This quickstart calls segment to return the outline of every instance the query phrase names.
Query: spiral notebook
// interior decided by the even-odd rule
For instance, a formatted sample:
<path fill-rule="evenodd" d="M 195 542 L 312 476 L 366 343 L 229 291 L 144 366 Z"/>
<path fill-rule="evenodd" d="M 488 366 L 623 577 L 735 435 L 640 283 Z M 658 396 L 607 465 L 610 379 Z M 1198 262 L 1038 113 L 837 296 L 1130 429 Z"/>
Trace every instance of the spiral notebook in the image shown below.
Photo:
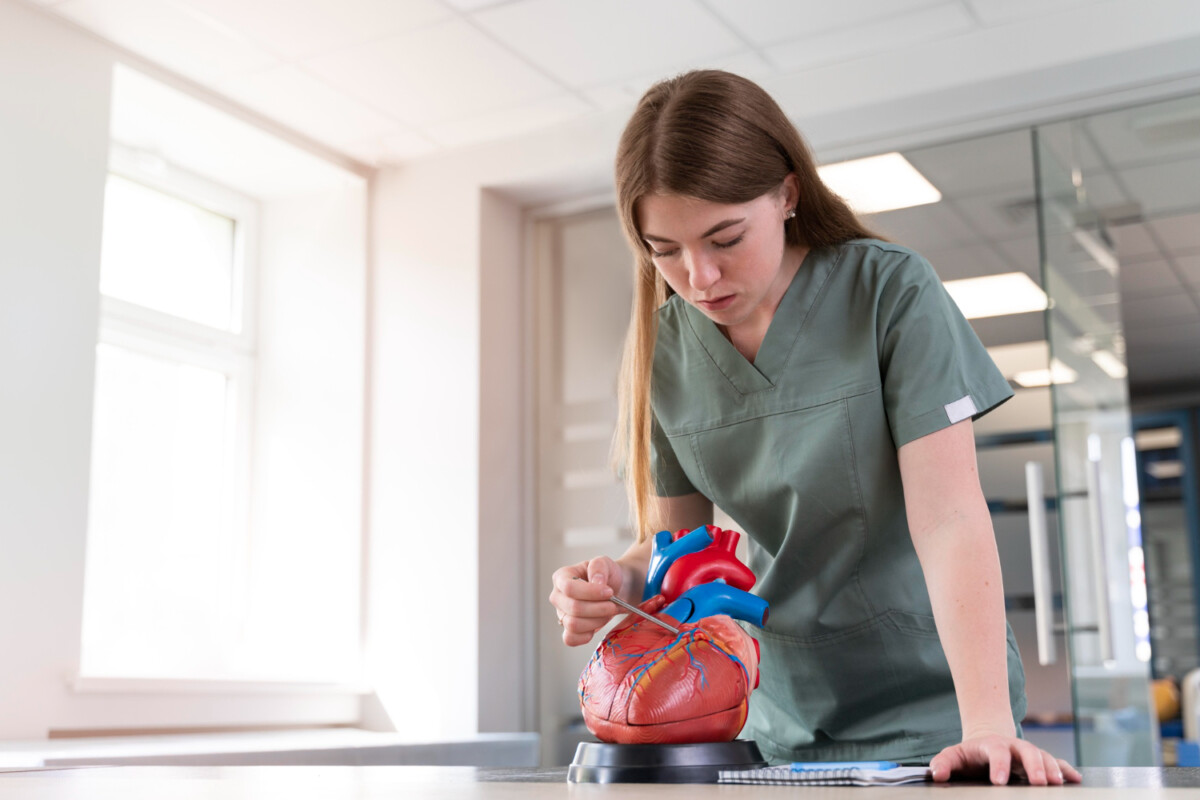
<path fill-rule="evenodd" d="M 891 766 L 884 768 L 873 768 L 861 766 L 848 766 L 832 763 L 825 765 L 810 764 L 798 769 L 796 765 L 773 766 L 746 770 L 719 770 L 717 783 L 796 785 L 850 785 L 869 786 L 899 785 L 926 782 L 930 776 L 930 768 L 923 766 L 908 767 L 900 766 Z"/>

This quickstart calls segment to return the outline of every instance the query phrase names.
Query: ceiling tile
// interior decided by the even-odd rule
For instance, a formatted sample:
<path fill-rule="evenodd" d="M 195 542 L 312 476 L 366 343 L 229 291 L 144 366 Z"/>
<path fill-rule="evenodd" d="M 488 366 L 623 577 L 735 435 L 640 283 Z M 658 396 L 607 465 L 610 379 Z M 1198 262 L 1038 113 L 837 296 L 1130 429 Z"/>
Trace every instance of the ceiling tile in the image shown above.
<path fill-rule="evenodd" d="M 1109 297 L 1120 290 L 1118 282 L 1114 280 L 1112 274 L 1105 268 L 1098 266 L 1091 269 L 1081 269 L 1072 272 L 1069 279 L 1072 290 L 1082 298 L 1092 298 Z"/>
<path fill-rule="evenodd" d="M 1141 165 L 1191 157 L 1200 156 L 1200 97 L 1194 96 L 1103 114 L 1087 119 L 1083 124 L 1109 162 L 1117 166 Z"/>
<path fill-rule="evenodd" d="M 1197 186 L 1200 186 L 1200 156 L 1161 164 L 1139 167 L 1129 167 L 1123 170 L 1122 177 L 1134 198 L 1142 207 L 1144 215 L 1148 218 L 1194 211 L 1197 206 Z"/>
<path fill-rule="evenodd" d="M 546 128 L 594 112 L 591 106 L 572 95 L 565 93 L 553 97 L 476 116 L 430 126 L 426 131 L 429 137 L 445 146 L 456 146 L 488 140 L 504 138 L 542 128 Z"/>
<path fill-rule="evenodd" d="M 1008 269 L 1003 259 L 988 244 L 974 244 L 942 250 L 927 250 L 922 252 L 932 265 L 940 278 L 944 281 L 976 277 L 1004 272 Z"/>
<path fill-rule="evenodd" d="M 999 241 L 995 243 L 1002 255 L 1013 269 L 1024 271 L 1041 284 L 1040 243 L 1035 231 L 1031 235 L 1019 238 Z"/>
<path fill-rule="evenodd" d="M 1140 327 L 1132 328 L 1126 332 L 1127 348 L 1140 350 L 1155 348 L 1176 348 L 1194 343 L 1200 343 L 1200 318 L 1195 319 L 1185 318 L 1182 322 L 1165 324 L 1154 327 Z"/>
<path fill-rule="evenodd" d="M 1043 157 L 1047 159 L 1050 165 L 1057 168 L 1053 181 L 1064 186 L 1070 185 L 1071 177 L 1070 166 L 1075 165 L 1080 167 L 1085 178 L 1091 174 L 1107 171 L 1109 167 L 1088 136 L 1082 134 L 1080 123 L 1076 121 L 1070 121 L 1044 125 L 1037 128 L 1039 145 Z"/>
<path fill-rule="evenodd" d="M 1193 343 L 1184 347 L 1162 348 L 1147 348 L 1140 352 L 1131 352 L 1131 356 L 1128 360 L 1131 390 L 1133 395 L 1153 393 L 1155 385 L 1188 384 L 1194 387 L 1196 380 L 1196 375 L 1200 373 L 1200 349 L 1195 346 L 1198 337 L 1194 334 L 1189 341 Z"/>
<path fill-rule="evenodd" d="M 184 7 L 155 0 L 68 0 L 52 9 L 125 48 L 199 82 L 209 84 L 229 75 L 266 68 L 278 64 L 277 60 L 259 49 L 251 42 Z"/>
<path fill-rule="evenodd" d="M 1116 251 L 1121 262 L 1161 258 L 1163 254 L 1159 250 L 1144 224 L 1140 223 L 1110 226 L 1106 229 L 1116 245 Z"/>
<path fill-rule="evenodd" d="M 922 252 L 944 250 L 960 244 L 976 241 L 977 237 L 954 210 L 943 202 L 863 216 L 864 224 L 889 239 Z"/>
<path fill-rule="evenodd" d="M 830 32 L 814 38 L 793 40 L 766 48 L 764 52 L 769 60 L 785 72 L 799 71 L 817 66 L 849 61 L 864 56 L 899 50 L 911 45 L 948 37 L 971 30 L 977 25 L 960 4 L 938 5 L 880 21 L 862 24 L 850 29 Z"/>
<path fill-rule="evenodd" d="M 1086 203 L 1092 208 L 1102 212 L 1108 209 L 1119 209 L 1123 216 L 1127 215 L 1127 207 L 1136 200 L 1122 188 L 1121 184 L 1111 172 L 1095 172 L 1085 175 L 1083 184 L 1086 195 Z"/>
<path fill-rule="evenodd" d="M 890 0 L 884 4 L 876 0 L 841 0 L 835 3 L 827 2 L 798 4 L 791 0 L 708 0 L 707 4 L 730 26 L 757 45 L 767 45 L 870 24 L 936 5 L 949 5 L 945 0 Z"/>
<path fill-rule="evenodd" d="M 1151 260 L 1149 261 L 1123 263 L 1119 275 L 1122 295 L 1126 298 L 1136 298 L 1158 296 L 1172 291 L 1180 292 L 1184 289 L 1178 277 L 1167 262 L 1162 260 Z"/>
<path fill-rule="evenodd" d="M 396 34 L 451 17 L 454 13 L 434 0 L 184 0 L 188 6 L 247 36 L 275 55 L 285 59 L 296 59 Z"/>
<path fill-rule="evenodd" d="M 1096 2 L 1096 0 L 966 0 L 985 25 L 994 25 L 1037 16 L 1044 16 L 1061 10 L 1074 8 Z"/>
<path fill-rule="evenodd" d="M 1200 320 L 1200 311 L 1190 294 L 1176 291 L 1161 295 L 1129 298 L 1122 303 L 1122 317 L 1131 323 L 1135 323 L 1140 327 L 1157 327 L 1181 318 L 1192 318 Z"/>
<path fill-rule="evenodd" d="M 1015 131 L 1001 134 L 906 151 L 904 156 L 945 195 L 964 196 L 994 193 L 1019 187 L 1032 197 L 1034 184 L 1031 137 L 1028 131 Z"/>
<path fill-rule="evenodd" d="M 583 96 L 599 110 L 609 110 L 625 107 L 632 108 L 650 86 L 665 76 L 662 72 L 654 72 L 613 83 L 582 90 Z M 713 59 L 704 63 L 694 63 L 681 66 L 678 71 L 702 68 L 721 69 L 757 81 L 774 73 L 774 67 L 753 51 L 744 51 L 732 56 Z"/>
<path fill-rule="evenodd" d="M 457 20 L 304 61 L 308 68 L 342 90 L 406 122 L 422 126 L 497 110 L 560 93 L 562 88 L 467 23 Z"/>
<path fill-rule="evenodd" d="M 955 207 L 977 235 L 997 239 L 1021 238 L 1036 234 L 1038 229 L 1036 199 L 1031 185 L 994 193 L 952 199 L 948 202 Z"/>
<path fill-rule="evenodd" d="M 220 83 L 216 88 L 236 100 L 285 125 L 336 148 L 351 142 L 387 133 L 402 126 L 398 120 L 374 110 L 293 66 L 285 66 L 236 78 Z"/>
<path fill-rule="evenodd" d="M 609 0 L 589 3 L 554 0 L 527 0 L 479 12 L 473 18 L 497 39 L 574 88 L 598 86 L 649 73 L 664 75 L 744 50 L 744 43 L 694 0 Z"/>
<path fill-rule="evenodd" d="M 1188 284 L 1193 287 L 1200 287 L 1200 253 L 1188 255 L 1176 255 L 1173 259 L 1179 273 Z"/>
<path fill-rule="evenodd" d="M 1046 339 L 1045 326 L 1045 315 L 1042 311 L 969 320 L 970 324 L 984 345 L 989 348 L 1005 345 L 1038 341 Z"/>
<path fill-rule="evenodd" d="M 1155 219 L 1148 223 L 1150 227 L 1168 249 L 1172 251 L 1200 250 L 1200 211 Z M 1200 195 L 1196 199 L 1196 204 L 1200 206 Z"/>

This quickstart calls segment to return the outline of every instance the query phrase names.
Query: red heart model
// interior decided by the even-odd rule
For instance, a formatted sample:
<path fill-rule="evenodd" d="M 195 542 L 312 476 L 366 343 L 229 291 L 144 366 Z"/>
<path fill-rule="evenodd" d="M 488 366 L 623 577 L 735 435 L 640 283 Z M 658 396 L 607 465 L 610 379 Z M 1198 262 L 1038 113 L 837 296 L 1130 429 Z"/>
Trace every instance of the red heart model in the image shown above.
<path fill-rule="evenodd" d="M 749 696 L 758 683 L 758 644 L 728 615 L 715 615 L 682 625 L 666 614 L 659 617 L 681 630 L 678 636 L 655 624 L 632 615 L 605 637 L 580 677 L 579 692 L 586 725 L 601 741 L 626 744 L 715 742 L 733 740 L 746 720 Z M 639 608 L 653 614 L 667 603 L 661 594 L 643 603 Z"/>

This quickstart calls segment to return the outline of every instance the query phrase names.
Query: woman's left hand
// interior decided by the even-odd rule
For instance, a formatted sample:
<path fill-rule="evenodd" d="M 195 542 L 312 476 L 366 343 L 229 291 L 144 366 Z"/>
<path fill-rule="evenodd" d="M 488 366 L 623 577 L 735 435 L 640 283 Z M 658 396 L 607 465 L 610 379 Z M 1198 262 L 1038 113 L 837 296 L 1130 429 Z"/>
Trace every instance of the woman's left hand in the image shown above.
<path fill-rule="evenodd" d="M 986 774 L 993 784 L 1001 785 L 1008 782 L 1010 773 L 1023 777 L 1031 785 L 1056 785 L 1081 782 L 1081 774 L 1063 759 L 1059 759 L 1025 740 L 1010 736 L 989 734 L 969 736 L 959 744 L 946 748 L 931 760 L 930 767 L 933 780 L 939 782 L 947 781 L 953 776 L 982 779 Z"/>

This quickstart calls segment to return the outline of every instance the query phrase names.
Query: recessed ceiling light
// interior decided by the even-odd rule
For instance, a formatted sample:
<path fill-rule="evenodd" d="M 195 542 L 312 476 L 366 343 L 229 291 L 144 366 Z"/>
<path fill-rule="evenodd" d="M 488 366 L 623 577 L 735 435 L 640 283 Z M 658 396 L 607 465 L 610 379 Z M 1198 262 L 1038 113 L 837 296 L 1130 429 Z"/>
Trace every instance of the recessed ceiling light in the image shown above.
<path fill-rule="evenodd" d="M 1110 351 L 1106 350 L 1097 350 L 1091 354 L 1091 358 L 1106 374 L 1115 379 L 1123 379 L 1127 377 L 1128 371 L 1126 364 Z"/>
<path fill-rule="evenodd" d="M 944 285 L 966 318 L 972 319 L 1046 310 L 1048 302 L 1045 292 L 1024 272 L 1013 272 L 959 280 L 945 281 Z"/>
<path fill-rule="evenodd" d="M 897 151 L 886 154 L 820 166 L 817 171 L 825 184 L 835 193 L 842 197 L 858 214 L 869 214 L 938 202 L 943 195 Z"/>
<path fill-rule="evenodd" d="M 1017 373 L 1011 379 L 1023 388 L 1045 387 L 1053 383 L 1057 385 L 1075 382 L 1078 378 L 1078 374 L 1072 369 L 1057 359 L 1052 359 L 1050 369 L 1031 370 Z"/>

